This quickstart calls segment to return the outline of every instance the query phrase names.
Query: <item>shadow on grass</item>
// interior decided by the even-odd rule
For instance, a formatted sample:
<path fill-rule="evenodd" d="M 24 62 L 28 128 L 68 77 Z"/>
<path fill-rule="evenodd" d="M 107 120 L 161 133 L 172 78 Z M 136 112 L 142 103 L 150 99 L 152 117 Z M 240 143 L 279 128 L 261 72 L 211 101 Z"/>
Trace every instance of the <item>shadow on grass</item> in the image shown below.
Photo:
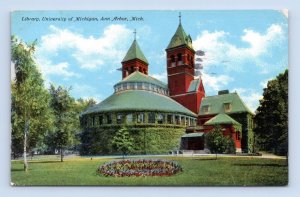
<path fill-rule="evenodd" d="M 268 164 L 252 163 L 253 164 L 249 163 L 248 164 L 242 163 L 239 163 L 235 164 L 232 165 L 236 166 L 243 166 L 247 167 L 251 166 L 264 167 L 287 167 L 287 165 L 283 164 Z"/>
<path fill-rule="evenodd" d="M 14 169 L 11 169 L 12 172 L 23 171 L 25 170 L 22 168 L 18 169 L 12 168 Z"/>
<path fill-rule="evenodd" d="M 38 161 L 31 161 L 28 163 L 35 163 L 33 164 L 40 163 L 64 163 L 62 162 L 57 160 L 53 161 L 40 161 L 36 160 Z"/>
<path fill-rule="evenodd" d="M 214 160 L 219 160 L 216 158 L 194 158 L 196 159 L 192 159 L 195 160 L 201 161 Z"/>

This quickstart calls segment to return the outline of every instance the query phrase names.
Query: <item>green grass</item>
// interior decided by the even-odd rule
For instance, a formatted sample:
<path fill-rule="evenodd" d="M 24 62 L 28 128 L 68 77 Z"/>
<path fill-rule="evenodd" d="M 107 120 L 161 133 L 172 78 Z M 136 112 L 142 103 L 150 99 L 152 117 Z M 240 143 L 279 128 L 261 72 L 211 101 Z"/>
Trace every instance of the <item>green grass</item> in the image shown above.
<path fill-rule="evenodd" d="M 11 181 L 16 185 L 25 185 L 29 186 L 46 185 L 96 185 L 100 186 L 109 185 L 142 185 L 175 186 L 279 186 L 288 184 L 288 168 L 284 159 L 269 159 L 245 157 L 238 157 L 232 158 L 223 157 L 216 160 L 209 157 L 166 157 L 166 159 L 178 161 L 183 168 L 183 172 L 169 177 L 105 177 L 96 173 L 98 166 L 112 159 L 95 158 L 91 161 L 90 158 L 79 158 L 67 159 L 62 163 L 55 159 L 45 158 L 29 161 L 29 172 L 23 172 L 23 165 L 22 161 L 11 161 Z"/>

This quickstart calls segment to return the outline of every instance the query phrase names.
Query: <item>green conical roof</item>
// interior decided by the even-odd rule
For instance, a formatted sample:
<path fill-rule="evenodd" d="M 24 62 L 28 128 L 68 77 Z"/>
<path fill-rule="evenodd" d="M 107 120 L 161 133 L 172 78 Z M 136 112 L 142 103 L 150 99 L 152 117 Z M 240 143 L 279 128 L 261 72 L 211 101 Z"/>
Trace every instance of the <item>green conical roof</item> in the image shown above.
<path fill-rule="evenodd" d="M 148 62 L 146 58 L 140 48 L 136 40 L 134 40 L 126 55 L 122 61 L 123 62 L 129 61 L 130 60 L 137 59 L 141 60 L 146 63 L 148 64 Z"/>
<path fill-rule="evenodd" d="M 238 126 L 241 126 L 241 124 L 227 115 L 222 113 L 223 114 L 219 114 L 208 121 L 203 125 L 213 125 L 226 124 L 230 124 Z"/>
<path fill-rule="evenodd" d="M 191 35 L 187 35 L 184 30 L 181 24 L 181 22 L 178 27 L 169 44 L 167 48 L 168 49 L 177 47 L 183 45 L 185 45 L 192 49 L 193 49 L 192 44 L 192 40 L 190 36 Z"/>
<path fill-rule="evenodd" d="M 136 71 L 134 72 L 128 76 L 118 83 L 116 85 L 123 83 L 132 82 L 144 82 L 154 84 L 161 87 L 166 88 L 167 88 L 167 85 L 164 83 L 150 76 L 144 74 L 138 71 Z"/>

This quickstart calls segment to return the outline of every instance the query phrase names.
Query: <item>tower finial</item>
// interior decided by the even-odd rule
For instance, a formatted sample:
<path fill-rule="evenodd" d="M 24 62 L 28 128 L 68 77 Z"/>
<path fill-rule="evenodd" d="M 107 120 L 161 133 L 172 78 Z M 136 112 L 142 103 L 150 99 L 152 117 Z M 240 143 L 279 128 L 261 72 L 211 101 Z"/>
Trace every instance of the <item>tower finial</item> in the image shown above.
<path fill-rule="evenodd" d="M 179 12 L 179 24 L 181 24 L 181 12 Z"/>
<path fill-rule="evenodd" d="M 137 33 L 135 28 L 133 34 L 134 32 L 134 40 L 136 40 L 136 33 Z"/>

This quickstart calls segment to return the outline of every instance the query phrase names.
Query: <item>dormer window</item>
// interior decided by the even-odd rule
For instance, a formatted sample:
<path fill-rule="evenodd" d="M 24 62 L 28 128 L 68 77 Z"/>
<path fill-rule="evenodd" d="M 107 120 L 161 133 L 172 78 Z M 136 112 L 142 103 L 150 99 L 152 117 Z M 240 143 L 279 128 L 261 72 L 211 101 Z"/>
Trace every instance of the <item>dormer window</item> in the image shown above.
<path fill-rule="evenodd" d="M 203 105 L 203 111 L 204 113 L 208 113 L 210 109 L 209 105 L 205 105 L 204 107 Z"/>
<path fill-rule="evenodd" d="M 232 104 L 230 103 L 224 103 L 224 111 L 226 112 L 230 112 L 232 108 Z"/>

